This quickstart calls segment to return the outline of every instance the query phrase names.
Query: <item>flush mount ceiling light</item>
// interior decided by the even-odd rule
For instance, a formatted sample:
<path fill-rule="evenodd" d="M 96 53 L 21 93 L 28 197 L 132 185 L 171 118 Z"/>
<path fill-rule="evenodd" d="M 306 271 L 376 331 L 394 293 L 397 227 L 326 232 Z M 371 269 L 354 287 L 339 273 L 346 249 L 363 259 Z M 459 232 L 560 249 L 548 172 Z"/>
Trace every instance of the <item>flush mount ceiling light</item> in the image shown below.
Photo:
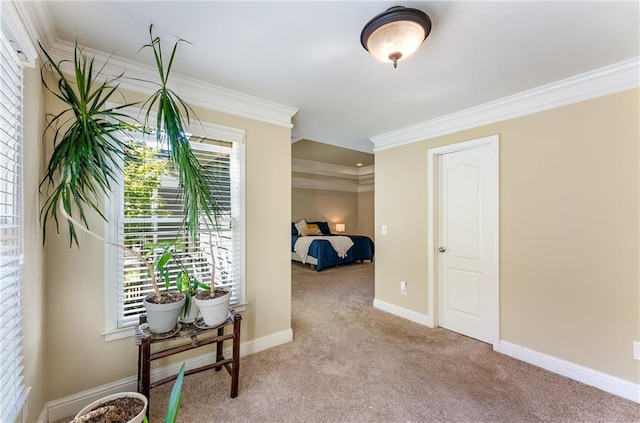
<path fill-rule="evenodd" d="M 406 58 L 413 54 L 427 37 L 431 29 L 431 21 L 428 15 L 421 10 L 399 6 L 394 6 L 376 16 L 367 23 L 361 33 L 361 43 L 363 47 L 379 60 L 386 62 L 392 62 L 396 69 L 397 62 Z"/>

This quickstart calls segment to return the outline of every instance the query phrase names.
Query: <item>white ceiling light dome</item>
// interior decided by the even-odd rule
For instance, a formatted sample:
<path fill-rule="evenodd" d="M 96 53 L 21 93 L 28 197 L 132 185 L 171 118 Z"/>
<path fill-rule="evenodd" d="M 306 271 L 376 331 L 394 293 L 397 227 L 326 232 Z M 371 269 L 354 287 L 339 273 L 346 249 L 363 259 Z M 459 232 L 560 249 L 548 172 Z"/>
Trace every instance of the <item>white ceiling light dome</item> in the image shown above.
<path fill-rule="evenodd" d="M 361 45 L 380 61 L 393 63 L 395 69 L 397 66 L 397 62 L 411 56 L 420 47 L 431 31 L 431 21 L 428 15 L 421 10 L 399 6 L 394 6 L 376 16 L 367 23 L 361 33 Z"/>

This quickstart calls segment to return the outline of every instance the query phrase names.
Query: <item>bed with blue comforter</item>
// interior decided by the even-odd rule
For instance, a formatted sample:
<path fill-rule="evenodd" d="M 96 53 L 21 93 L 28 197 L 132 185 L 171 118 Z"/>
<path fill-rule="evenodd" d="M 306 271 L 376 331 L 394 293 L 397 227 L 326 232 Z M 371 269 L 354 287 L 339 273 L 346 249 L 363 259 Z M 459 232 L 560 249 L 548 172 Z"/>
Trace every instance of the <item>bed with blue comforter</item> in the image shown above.
<path fill-rule="evenodd" d="M 320 271 L 328 267 L 360 261 L 373 261 L 374 253 L 374 243 L 371 238 L 361 235 L 347 235 L 339 234 L 339 236 L 347 236 L 353 241 L 353 245 L 347 252 L 346 257 L 340 258 L 329 241 L 324 239 L 317 239 L 313 241 L 309 247 L 308 256 L 306 262 L 314 266 L 316 271 Z M 296 242 L 300 236 L 293 225 L 291 240 L 291 255 L 293 260 L 301 261 L 301 259 L 295 252 L 294 247 Z M 338 236 L 338 235 L 327 233 L 323 233 L 324 236 Z"/>

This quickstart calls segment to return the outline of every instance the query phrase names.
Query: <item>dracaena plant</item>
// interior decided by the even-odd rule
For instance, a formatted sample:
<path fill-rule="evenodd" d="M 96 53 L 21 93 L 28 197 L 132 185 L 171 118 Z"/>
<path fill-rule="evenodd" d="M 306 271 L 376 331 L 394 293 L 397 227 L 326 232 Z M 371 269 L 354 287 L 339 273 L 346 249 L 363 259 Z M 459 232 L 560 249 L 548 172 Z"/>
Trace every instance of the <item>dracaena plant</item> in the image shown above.
<path fill-rule="evenodd" d="M 172 388 L 167 406 L 164 423 L 175 423 L 177 420 L 177 416 L 179 411 L 181 400 L 181 393 L 182 385 L 184 377 L 185 369 L 185 362 L 181 366 L 180 370 Z M 143 422 L 148 423 L 149 422 L 145 414 L 143 417 Z"/>
<path fill-rule="evenodd" d="M 117 183 L 120 168 L 119 164 L 128 154 L 129 147 L 117 137 L 122 125 L 129 117 L 121 111 L 133 104 L 104 108 L 117 94 L 119 75 L 105 80 L 102 74 L 104 67 L 97 69 L 93 58 L 89 59 L 76 43 L 73 61 L 62 61 L 56 64 L 45 50 L 40 46 L 56 79 L 55 87 L 50 85 L 42 68 L 42 80 L 44 87 L 62 102 L 67 108 L 51 117 L 45 131 L 53 131 L 54 150 L 49 161 L 45 175 L 40 185 L 41 191 L 44 187 L 50 192 L 41 210 L 43 233 L 46 237 L 47 222 L 53 219 L 59 234 L 59 222 L 58 212 L 61 208 L 69 216 L 78 216 L 81 223 L 88 228 L 87 209 L 93 210 L 106 220 L 100 207 L 100 196 L 110 191 L 112 184 Z M 78 244 L 77 232 L 73 221 L 67 219 L 71 244 Z M 73 78 L 68 80 L 61 68 L 68 63 L 73 66 Z"/>
<path fill-rule="evenodd" d="M 87 216 L 90 209 L 106 221 L 101 205 L 102 200 L 121 178 L 122 170 L 119 163 L 130 156 L 130 147 L 122 140 L 121 133 L 135 123 L 146 132 L 155 132 L 159 143 L 166 143 L 172 169 L 178 174 L 184 209 L 184 228 L 194 238 L 197 234 L 202 216 L 208 228 L 217 228 L 218 205 L 211 189 L 211 180 L 193 153 L 186 132 L 193 111 L 175 92 L 168 88 L 168 82 L 180 40 L 173 45 L 168 62 L 164 59 L 160 37 L 154 35 L 152 24 L 149 28 L 150 42 L 142 48 L 152 50 L 160 82 L 143 81 L 156 85 L 157 89 L 143 105 L 145 120 L 144 124 L 139 124 L 134 116 L 127 115 L 125 109 L 137 103 L 126 103 L 120 98 L 121 105 L 110 107 L 119 93 L 118 86 L 124 75 L 104 77 L 104 65 L 97 69 L 93 58 L 88 58 L 84 50 L 76 44 L 73 61 L 63 61 L 56 63 L 42 47 L 46 60 L 42 73 L 43 86 L 62 102 L 65 107 L 63 111 L 50 117 L 45 133 L 53 132 L 53 152 L 40 187 L 46 197 L 40 214 L 44 234 L 48 223 L 53 220 L 59 234 L 60 214 L 68 222 L 71 245 L 79 246 L 77 232 L 80 229 L 106 242 L 103 238 L 90 231 Z M 151 264 L 139 252 L 122 245 L 110 243 L 133 253 L 147 265 L 156 296 L 161 296 Z M 56 84 L 48 82 L 44 69 L 51 68 Z M 68 77 L 62 70 L 69 63 L 72 67 L 72 77 Z M 155 112 L 155 123 L 150 121 Z"/>
<path fill-rule="evenodd" d="M 186 228 L 189 234 L 195 238 L 199 229 L 199 216 L 203 215 L 215 227 L 217 222 L 216 218 L 220 211 L 210 186 L 211 178 L 200 164 L 191 149 L 186 129 L 188 127 L 193 110 L 175 92 L 168 88 L 168 81 L 179 43 L 186 41 L 181 39 L 174 44 L 168 62 L 164 58 L 160 38 L 153 35 L 153 25 L 149 27 L 150 43 L 142 47 L 152 49 L 159 78 L 158 88 L 143 105 L 146 110 L 144 119 L 147 127 L 152 113 L 156 111 L 156 119 L 155 124 L 157 140 L 161 142 L 166 140 L 170 154 L 171 162 L 179 177 L 179 183 L 182 190 Z"/>
<path fill-rule="evenodd" d="M 177 416 L 179 411 L 181 399 L 181 390 L 184 377 L 185 369 L 185 363 L 183 363 L 171 391 L 167 407 L 167 411 L 165 417 L 165 423 L 175 423 L 177 420 Z"/>

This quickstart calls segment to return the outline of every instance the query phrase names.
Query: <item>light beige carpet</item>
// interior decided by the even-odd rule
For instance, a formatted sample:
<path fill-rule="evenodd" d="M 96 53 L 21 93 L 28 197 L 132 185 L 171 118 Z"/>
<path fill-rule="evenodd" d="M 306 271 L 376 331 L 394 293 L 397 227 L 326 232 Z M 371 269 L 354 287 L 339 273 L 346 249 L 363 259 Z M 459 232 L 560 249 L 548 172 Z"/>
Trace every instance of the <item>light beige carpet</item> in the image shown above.
<path fill-rule="evenodd" d="M 292 322 L 294 342 L 245 357 L 241 360 L 239 397 L 229 399 L 230 378 L 226 372 L 208 371 L 185 378 L 179 422 L 532 422 L 640 422 L 640 405 L 631 402 L 494 352 L 488 345 L 443 329 L 430 329 L 373 308 L 373 264 L 354 264 L 316 272 L 298 263 L 292 263 Z M 151 390 L 151 421 L 161 423 L 171 383 Z"/>

